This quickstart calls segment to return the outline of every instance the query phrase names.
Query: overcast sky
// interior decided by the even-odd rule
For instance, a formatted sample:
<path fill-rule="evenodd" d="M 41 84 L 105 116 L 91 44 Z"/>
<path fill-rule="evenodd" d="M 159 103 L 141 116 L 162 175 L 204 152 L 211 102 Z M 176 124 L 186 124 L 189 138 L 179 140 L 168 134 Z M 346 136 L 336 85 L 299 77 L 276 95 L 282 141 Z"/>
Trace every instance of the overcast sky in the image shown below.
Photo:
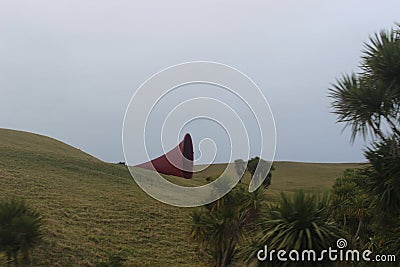
<path fill-rule="evenodd" d="M 335 116 L 330 113 L 327 90 L 339 75 L 358 69 L 363 42 L 373 33 L 393 26 L 399 20 L 400 1 L 169 1 L 53 1 L 1 1 L 0 3 L 0 127 L 24 130 L 53 137 L 83 150 L 105 161 L 115 162 L 124 160 L 121 138 L 124 113 L 131 97 L 140 84 L 155 73 L 171 65 L 194 60 L 216 61 L 235 67 L 246 74 L 256 82 L 269 101 L 277 126 L 277 143 L 276 160 L 323 162 L 346 162 L 363 161 L 363 143 L 361 139 L 350 145 L 348 130 L 341 134 L 342 125 L 335 124 Z M 195 142 L 204 133 L 192 133 Z"/>

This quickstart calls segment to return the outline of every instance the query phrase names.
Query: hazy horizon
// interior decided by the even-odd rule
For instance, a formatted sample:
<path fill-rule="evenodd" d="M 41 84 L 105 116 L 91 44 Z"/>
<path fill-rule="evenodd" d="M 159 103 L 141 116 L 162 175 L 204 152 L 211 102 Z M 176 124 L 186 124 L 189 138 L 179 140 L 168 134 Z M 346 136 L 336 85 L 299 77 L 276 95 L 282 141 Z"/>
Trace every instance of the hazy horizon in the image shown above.
<path fill-rule="evenodd" d="M 43 134 L 32 132 L 19 129 L 3 128 L 4 129 L 10 130 L 23 131 L 28 133 L 37 134 L 43 136 L 49 137 L 62 142 L 68 145 L 80 150 L 84 153 L 88 154 L 101 160 L 108 163 L 117 163 L 124 162 L 123 159 L 119 161 L 105 161 L 86 151 L 80 148 L 75 146 L 72 144 L 67 143 L 60 140 L 55 137 L 48 136 Z M 322 163 L 343 164 L 350 163 L 348 164 L 355 163 L 368 163 L 368 161 L 366 160 L 350 162 L 319 162 L 315 161 L 315 162 L 307 161 L 303 161 L 283 160 L 276 160 L 275 158 L 274 162 L 286 162 L 305 163 Z M 212 164 L 224 164 L 233 163 L 235 162 L 215 162 Z M 206 164 L 196 164 L 193 166 L 204 166 L 208 164 Z"/>

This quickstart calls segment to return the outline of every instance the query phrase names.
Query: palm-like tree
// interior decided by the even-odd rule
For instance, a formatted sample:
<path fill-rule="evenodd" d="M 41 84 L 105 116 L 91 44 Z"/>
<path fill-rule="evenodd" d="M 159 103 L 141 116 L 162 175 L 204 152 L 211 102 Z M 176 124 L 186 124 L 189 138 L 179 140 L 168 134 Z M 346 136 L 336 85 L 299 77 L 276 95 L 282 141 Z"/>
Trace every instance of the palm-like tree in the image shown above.
<path fill-rule="evenodd" d="M 376 203 L 380 215 L 398 216 L 400 215 L 400 137 L 393 137 L 392 139 L 388 139 L 375 143 L 372 148 L 368 149 L 365 153 L 366 158 L 368 159 L 371 165 L 365 172 L 367 174 L 366 185 L 370 193 L 376 197 Z"/>
<path fill-rule="evenodd" d="M 250 173 L 252 177 L 252 179 L 256 181 L 260 181 L 263 180 L 262 185 L 267 188 L 271 185 L 272 175 L 272 171 L 275 171 L 274 167 L 272 163 L 258 157 L 254 157 L 249 160 L 247 164 L 247 169 Z"/>
<path fill-rule="evenodd" d="M 357 74 L 345 75 L 339 79 L 330 90 L 330 96 L 333 100 L 332 106 L 339 122 L 343 122 L 352 128 L 352 141 L 360 133 L 365 137 L 369 132 L 376 139 L 365 153 L 370 165 L 365 171 L 365 183 L 367 187 L 367 192 L 373 201 L 376 225 L 373 239 L 375 244 L 384 244 L 386 239 L 392 237 L 390 229 L 400 218 L 400 24 L 396 28 L 374 35 L 365 46 L 362 57 L 361 72 Z M 395 243 L 394 251 L 400 251 L 399 243 L 391 242 L 392 248 Z"/>
<path fill-rule="evenodd" d="M 351 205 L 350 211 L 353 217 L 357 218 L 358 219 L 358 223 L 356 232 L 354 236 L 357 239 L 359 239 L 360 232 L 362 227 L 365 222 L 365 219 L 370 217 L 374 213 L 373 212 L 370 201 L 368 196 L 364 194 L 356 194 L 352 200 Z"/>
<path fill-rule="evenodd" d="M 328 248 L 329 246 L 333 247 L 337 239 L 344 236 L 342 232 L 331 219 L 327 193 L 320 197 L 306 194 L 299 190 L 292 198 L 288 198 L 285 194 L 281 193 L 281 198 L 279 204 L 274 206 L 270 206 L 265 215 L 261 217 L 260 227 L 263 230 L 256 236 L 254 244 L 250 246 L 244 251 L 247 256 L 246 261 L 249 263 L 256 263 L 260 265 L 285 266 L 307 266 L 308 262 L 281 262 L 277 261 L 267 262 L 257 262 L 256 253 L 266 245 L 271 249 L 277 251 L 282 249 L 288 252 L 292 250 L 296 250 L 300 251 L 308 249 L 312 249 L 318 252 Z M 317 262 L 313 262 L 313 266 L 316 266 Z M 323 265 L 327 265 L 326 261 Z"/>
<path fill-rule="evenodd" d="M 374 207 L 373 207 L 371 198 L 365 189 L 365 181 L 368 177 L 363 174 L 360 170 L 351 170 L 349 169 L 344 172 L 344 176 L 337 179 L 332 187 L 331 205 L 334 217 L 337 221 L 342 221 L 345 228 L 353 235 L 356 240 L 360 240 L 360 234 L 363 229 L 365 222 L 371 218 L 373 214 Z"/>
<path fill-rule="evenodd" d="M 359 75 L 354 74 L 342 76 L 330 90 L 330 97 L 333 98 L 332 106 L 337 117 L 337 121 L 345 123 L 352 128 L 352 141 L 359 132 L 365 137 L 369 132 L 383 140 L 393 134 L 400 135 L 399 125 L 400 91 L 400 38 L 398 29 L 393 29 L 389 32 L 383 31 L 370 38 L 370 42 L 365 44 L 365 49 L 363 52 L 363 59 L 361 67 L 362 71 Z M 382 125 L 387 125 L 391 132 L 385 133 L 382 129 Z"/>
<path fill-rule="evenodd" d="M 352 205 L 352 199 L 356 191 L 358 191 L 357 184 L 345 174 L 344 177 L 337 178 L 332 188 L 331 206 L 332 208 L 333 214 L 337 221 L 342 221 L 343 226 L 346 227 L 347 225 L 348 218 L 351 214 L 350 210 Z"/>
<path fill-rule="evenodd" d="M 42 234 L 41 231 L 42 224 L 41 222 L 42 218 L 39 213 L 31 209 L 22 201 L 12 200 L 0 202 L 0 251 L 5 251 L 7 258 L 7 266 L 10 266 L 11 262 L 14 261 L 15 265 L 18 266 L 18 252 L 22 252 L 23 261 L 26 265 L 30 263 L 30 251 L 41 239 Z"/>
<path fill-rule="evenodd" d="M 205 249 L 213 258 L 215 262 L 215 266 L 227 266 L 232 260 L 236 249 L 236 245 L 242 236 L 241 225 L 242 220 L 238 218 L 234 211 L 223 207 L 219 212 L 208 213 L 204 210 L 199 210 L 195 211 L 191 214 L 192 220 L 192 226 L 191 237 L 201 243 Z"/>
<path fill-rule="evenodd" d="M 190 214 L 191 220 L 191 232 L 190 236 L 201 244 L 206 252 L 213 258 L 215 266 L 219 267 L 229 265 L 233 260 L 236 254 L 239 243 L 246 232 L 254 228 L 254 223 L 258 217 L 264 194 L 264 188 L 260 188 L 254 192 L 248 193 L 246 186 L 241 185 L 237 185 L 232 191 L 222 198 L 204 207 L 193 210 Z"/>

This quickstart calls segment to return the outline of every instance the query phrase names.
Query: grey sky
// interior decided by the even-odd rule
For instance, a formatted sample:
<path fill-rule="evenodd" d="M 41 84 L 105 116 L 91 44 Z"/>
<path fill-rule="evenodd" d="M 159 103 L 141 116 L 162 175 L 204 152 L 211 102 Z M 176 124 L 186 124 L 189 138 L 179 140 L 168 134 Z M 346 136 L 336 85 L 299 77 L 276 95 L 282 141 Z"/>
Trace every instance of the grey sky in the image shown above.
<path fill-rule="evenodd" d="M 357 69 L 361 55 L 362 43 L 374 32 L 394 26 L 392 22 L 399 21 L 400 1 L 193 1 L 4 1 L 0 1 L 0 127 L 18 129 L 44 134 L 66 142 L 104 160 L 113 162 L 123 160 L 121 137 L 123 116 L 130 98 L 143 81 L 156 72 L 166 67 L 183 62 L 197 60 L 215 61 L 230 65 L 244 72 L 258 84 L 268 99 L 275 118 L 277 130 L 276 160 L 332 162 L 363 161 L 361 140 L 350 146 L 348 132 L 340 133 L 342 125 L 336 125 L 334 116 L 330 114 L 327 89 L 337 76 Z"/>

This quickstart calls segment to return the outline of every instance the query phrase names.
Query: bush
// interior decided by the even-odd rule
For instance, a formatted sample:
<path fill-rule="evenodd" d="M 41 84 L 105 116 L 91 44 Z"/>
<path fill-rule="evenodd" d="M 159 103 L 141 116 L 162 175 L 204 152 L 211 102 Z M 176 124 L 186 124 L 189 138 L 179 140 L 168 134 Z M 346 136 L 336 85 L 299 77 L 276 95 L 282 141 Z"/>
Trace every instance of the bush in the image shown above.
<path fill-rule="evenodd" d="M 18 263 L 18 253 L 22 252 L 23 263 L 26 265 L 30 264 L 31 258 L 31 249 L 41 240 L 42 234 L 41 230 L 42 224 L 42 218 L 38 212 L 28 207 L 24 201 L 12 199 L 0 202 L 0 252 L 4 252 L 7 257 L 7 266 L 10 266 L 11 262 L 14 262 L 17 267 Z"/>

